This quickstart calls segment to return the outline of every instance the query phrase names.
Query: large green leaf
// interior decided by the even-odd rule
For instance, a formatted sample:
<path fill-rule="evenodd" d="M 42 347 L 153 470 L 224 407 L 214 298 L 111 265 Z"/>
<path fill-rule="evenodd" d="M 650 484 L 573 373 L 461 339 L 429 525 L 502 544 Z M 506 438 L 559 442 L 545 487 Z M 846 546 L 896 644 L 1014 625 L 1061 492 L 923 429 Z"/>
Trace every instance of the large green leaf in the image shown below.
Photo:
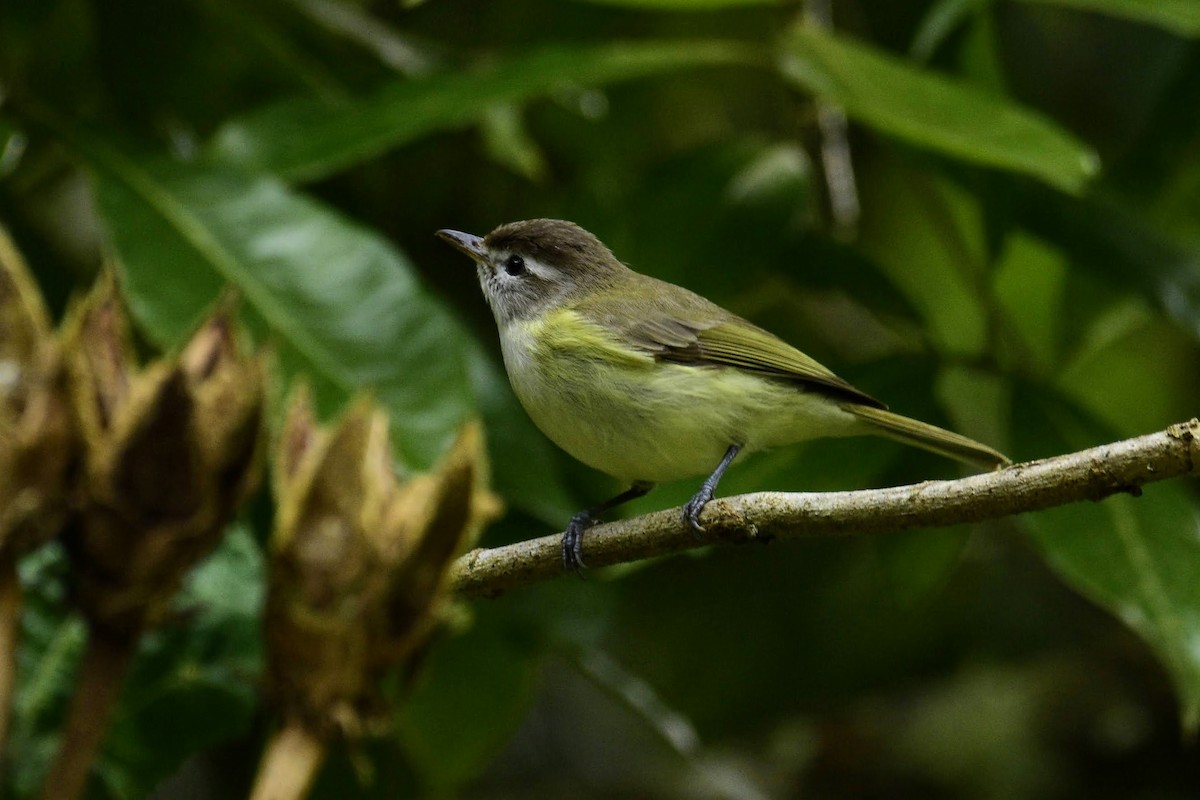
<path fill-rule="evenodd" d="M 420 79 L 388 84 L 370 96 L 343 105 L 310 98 L 284 102 L 227 123 L 218 131 L 213 142 L 214 151 L 231 160 L 253 164 L 290 179 L 311 180 L 325 176 L 432 132 L 468 126 L 496 104 L 515 103 L 564 89 L 597 85 L 690 67 L 761 61 L 754 50 L 740 44 L 727 42 L 679 41 L 548 47 L 468 71 L 447 72 Z"/>
<path fill-rule="evenodd" d="M 938 350 L 950 353 L 977 354 L 986 350 L 988 334 L 984 291 L 980 277 L 986 270 L 987 252 L 981 212 L 976 199 L 950 182 L 929 173 L 910 169 L 897 158 L 880 158 L 864 163 L 860 169 L 860 183 L 864 209 L 858 246 L 920 312 L 925 334 Z"/>
<path fill-rule="evenodd" d="M 1200 563 L 1200 513 L 1182 485 L 1151 486 L 1141 500 L 1124 497 L 1113 498 L 1101 504 L 1078 504 L 1036 515 L 1028 520 L 1030 531 L 1052 567 L 1066 580 L 1094 600 L 1106 606 L 1152 645 L 1171 677 L 1179 695 L 1184 726 L 1194 732 L 1200 721 L 1200 658 L 1194 643 L 1200 640 L 1200 592 L 1197 588 L 1195 564 Z"/>
<path fill-rule="evenodd" d="M 1200 4 L 1193 0 L 1024 0 L 1024 2 L 1066 7 L 1124 18 L 1160 27 L 1181 36 L 1200 37 Z"/>
<path fill-rule="evenodd" d="M 808 28 L 797 28 L 786 40 L 780 66 L 784 75 L 799 87 L 842 106 L 851 117 L 903 140 L 965 160 L 1032 175 L 1066 191 L 1078 194 L 1099 168 L 1098 159 L 1089 147 L 1049 120 L 1010 101 L 915 66 L 870 47 Z"/>
<path fill-rule="evenodd" d="M 1100 503 L 1076 503 L 1021 518 L 1049 564 L 1068 583 L 1112 612 L 1150 644 L 1172 678 L 1181 703 L 1184 727 L 1194 732 L 1200 723 L 1200 610 L 1200 583 L 1196 579 L 1196 564 L 1200 564 L 1200 512 L 1195 495 L 1185 483 L 1150 485 L 1140 499 L 1123 496 L 1109 498 Z M 1035 393 L 1020 392 L 1013 415 L 1023 421 L 1018 432 L 1018 456 L 1070 451 L 1116 437 L 1071 408 L 1046 398 L 1040 389 Z"/>
<path fill-rule="evenodd" d="M 285 372 L 309 375 L 325 410 L 332 410 L 359 387 L 370 387 L 391 413 L 401 454 L 417 467 L 430 464 L 471 407 L 464 334 L 450 314 L 418 284 L 406 259 L 380 236 L 357 225 L 272 178 L 213 164 L 191 164 L 130 156 L 94 142 L 84 149 L 94 158 L 98 199 L 120 259 L 124 287 L 135 316 L 153 340 L 167 347 L 176 345 L 226 285 L 239 291 L 251 327 L 276 345 Z"/>

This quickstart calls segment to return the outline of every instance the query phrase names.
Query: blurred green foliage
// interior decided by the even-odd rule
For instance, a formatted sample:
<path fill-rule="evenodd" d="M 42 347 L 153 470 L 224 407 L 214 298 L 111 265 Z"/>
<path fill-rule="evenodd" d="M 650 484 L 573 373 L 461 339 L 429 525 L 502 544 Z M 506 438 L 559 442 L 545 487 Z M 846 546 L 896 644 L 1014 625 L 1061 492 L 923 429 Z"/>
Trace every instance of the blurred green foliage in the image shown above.
<path fill-rule="evenodd" d="M 786 337 L 898 411 L 957 428 L 1025 460 L 1151 431 L 1197 414 L 1200 369 L 1200 7 L 1192 0 L 846 0 L 832 3 L 836 33 L 800 26 L 801 3 L 671 0 L 386 3 L 361 0 L 61 0 L 8 0 L 0 9 L 0 210 L 55 308 L 113 257 L 147 346 L 172 349 L 228 285 L 240 295 L 246 327 L 277 350 L 281 375 L 308 374 L 327 414 L 365 385 L 393 412 L 401 468 L 429 465 L 463 417 L 480 413 L 488 424 L 496 485 L 511 507 L 489 544 L 546 533 L 614 488 L 557 452 L 528 422 L 506 387 L 489 316 L 467 265 L 431 237 L 442 226 L 483 233 L 500 222 L 537 216 L 569 217 L 595 232 L 634 268 L 690 286 Z M 416 674 L 393 739 L 334 756 L 316 786 L 316 797 L 472 796 L 853 797 L 1193 797 L 1200 775 L 1193 739 L 1200 716 L 1200 502 L 1195 481 L 1153 486 L 1139 499 L 1121 498 L 962 530 L 710 552 L 542 585 L 472 607 Z M 243 795 L 271 712 L 255 688 L 260 672 L 261 544 L 271 520 L 265 500 L 191 581 L 173 625 L 146 641 L 104 752 L 93 797 Z M 22 565 L 28 600 L 13 734 L 0 792 L 32 793 L 50 756 L 83 635 L 65 611 L 63 560 L 52 547 Z M 956 475 L 953 465 L 878 440 L 823 442 L 761 455 L 730 473 L 721 490 L 852 488 Z M 843 109 L 860 217 L 833 214 L 828 156 L 841 135 L 822 121 L 830 108 Z M 683 501 L 695 487 L 666 486 L 635 504 L 631 514 Z"/>

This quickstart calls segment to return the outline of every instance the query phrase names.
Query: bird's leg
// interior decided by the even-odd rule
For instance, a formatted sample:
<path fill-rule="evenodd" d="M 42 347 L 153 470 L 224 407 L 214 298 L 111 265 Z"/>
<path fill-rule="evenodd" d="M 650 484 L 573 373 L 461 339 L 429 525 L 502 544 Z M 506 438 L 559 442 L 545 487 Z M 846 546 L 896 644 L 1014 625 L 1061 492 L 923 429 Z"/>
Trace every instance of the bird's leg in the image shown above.
<path fill-rule="evenodd" d="M 582 536 L 584 531 L 597 524 L 599 515 L 620 505 L 645 495 L 654 487 L 654 483 L 636 482 L 627 490 L 594 507 L 577 513 L 573 515 L 562 537 L 562 553 L 564 569 L 578 572 L 585 567 L 582 557 Z"/>
<path fill-rule="evenodd" d="M 705 506 L 713 497 L 716 488 L 723 474 L 742 448 L 742 445 L 735 444 L 730 446 L 720 462 L 693 497 L 684 507 L 683 512 L 684 520 L 691 528 L 695 537 L 702 540 L 704 529 L 699 522 L 699 517 Z"/>

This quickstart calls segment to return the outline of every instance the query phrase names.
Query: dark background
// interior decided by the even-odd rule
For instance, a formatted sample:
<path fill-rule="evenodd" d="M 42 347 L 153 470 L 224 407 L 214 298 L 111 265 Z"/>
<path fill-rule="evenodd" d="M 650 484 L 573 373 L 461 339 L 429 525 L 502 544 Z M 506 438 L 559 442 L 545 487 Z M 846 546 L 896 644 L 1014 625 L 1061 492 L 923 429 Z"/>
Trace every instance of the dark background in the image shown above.
<path fill-rule="evenodd" d="M 482 234 L 501 222 L 544 215 L 571 219 L 594 231 L 634 268 L 686 285 L 777 332 L 900 412 L 950 426 L 1024 460 L 1157 430 L 1197 414 L 1200 382 L 1200 18 L 1191 2 L 896 0 L 833 3 L 834 29 L 869 50 L 794 37 L 800 4 L 739 2 L 396 2 L 181 0 L 6 0 L 0 11 L 0 217 L 24 252 L 56 314 L 107 258 L 116 261 L 147 351 L 175 346 L 226 283 L 240 289 L 247 328 L 280 348 L 281 377 L 309 374 L 329 414 L 359 385 L 373 386 L 393 414 L 402 467 L 427 466 L 465 415 L 482 414 L 489 428 L 495 485 L 510 508 L 485 545 L 546 534 L 617 487 L 561 455 L 530 426 L 506 388 L 491 319 L 467 262 L 431 236 L 445 226 Z M 873 538 L 726 548 L 562 580 L 461 606 L 398 707 L 395 736 L 331 755 L 313 796 L 607 797 L 1188 798 L 1200 788 L 1194 737 L 1200 709 L 1200 507 L 1195 481 L 1174 481 L 1128 497 L 978 526 Z M 91 790 L 99 797 L 230 797 L 245 794 L 272 711 L 259 697 L 262 657 L 258 625 L 270 504 L 265 496 L 185 589 L 179 619 L 145 640 Z M 84 634 L 65 608 L 61 554 L 50 546 L 21 565 L 29 597 L 7 788 L 17 796 L 34 791 L 50 756 Z M 720 490 L 859 488 L 959 475 L 954 464 L 880 440 L 822 442 L 761 455 L 730 472 Z M 860 217 L 834 215 L 821 154 L 843 135 L 818 126 L 818 103 L 844 106 Z M 628 513 L 680 504 L 694 485 L 661 487 Z"/>

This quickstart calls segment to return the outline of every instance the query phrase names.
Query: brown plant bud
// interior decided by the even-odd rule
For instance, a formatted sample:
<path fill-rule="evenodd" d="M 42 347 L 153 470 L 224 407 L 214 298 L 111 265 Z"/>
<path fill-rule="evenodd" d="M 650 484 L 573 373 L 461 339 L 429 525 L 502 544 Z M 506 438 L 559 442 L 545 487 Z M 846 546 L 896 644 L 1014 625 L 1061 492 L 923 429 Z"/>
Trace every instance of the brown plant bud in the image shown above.
<path fill-rule="evenodd" d="M 73 409 L 83 439 L 85 459 L 85 499 L 68 541 L 78 572 L 77 590 L 80 606 L 95 626 L 118 635 L 134 635 L 160 618 L 188 569 L 213 549 L 228 522 L 257 481 L 262 422 L 264 369 L 261 359 L 241 357 L 233 337 L 229 309 L 219 309 L 193 336 L 178 357 L 159 360 L 139 370 L 130 343 L 128 324 L 111 274 L 104 275 L 91 295 L 73 309 L 64 328 Z"/>
<path fill-rule="evenodd" d="M 412 659 L 441 619 L 447 597 L 444 576 L 451 561 L 499 511 L 498 500 L 485 488 L 487 469 L 480 428 L 472 422 L 464 427 L 453 447 L 433 472 L 402 483 L 394 476 L 387 416 L 366 398 L 356 401 L 332 432 L 317 428 L 306 389 L 295 392 L 277 448 L 273 474 L 277 505 L 266 622 L 270 670 L 274 691 L 288 718 L 297 719 L 322 737 L 337 733 L 352 737 L 368 733 L 386 720 L 379 685 L 385 671 Z"/>
<path fill-rule="evenodd" d="M 21 256 L 4 230 L 0 227 L 0 560 L 13 560 L 57 533 L 65 519 L 68 506 L 67 496 L 70 471 L 76 459 L 76 442 L 66 399 L 64 374 L 59 348 L 52 333 L 49 318 L 35 284 Z"/>

